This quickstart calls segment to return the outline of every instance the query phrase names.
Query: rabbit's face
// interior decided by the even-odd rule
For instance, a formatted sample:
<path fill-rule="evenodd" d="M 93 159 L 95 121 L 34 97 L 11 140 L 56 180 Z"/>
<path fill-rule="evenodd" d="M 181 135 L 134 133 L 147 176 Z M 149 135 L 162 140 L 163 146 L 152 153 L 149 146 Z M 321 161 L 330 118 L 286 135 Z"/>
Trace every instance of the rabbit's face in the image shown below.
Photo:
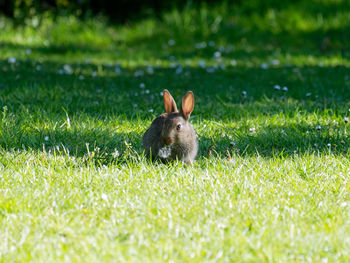
<path fill-rule="evenodd" d="M 181 141 L 181 137 L 186 136 L 186 131 L 190 129 L 188 121 L 187 121 L 183 118 L 181 114 L 177 113 L 173 113 L 175 114 L 170 114 L 164 121 L 164 122 L 161 134 L 161 141 L 163 145 L 171 146 L 173 144 L 177 142 Z"/>

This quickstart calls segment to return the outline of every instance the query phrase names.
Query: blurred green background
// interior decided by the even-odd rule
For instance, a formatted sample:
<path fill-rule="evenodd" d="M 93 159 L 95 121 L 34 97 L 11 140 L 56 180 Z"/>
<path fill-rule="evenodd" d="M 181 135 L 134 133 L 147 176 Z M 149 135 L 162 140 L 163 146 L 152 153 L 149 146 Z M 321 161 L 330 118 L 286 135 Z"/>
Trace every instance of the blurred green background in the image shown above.
<path fill-rule="evenodd" d="M 203 5 L 215 6 L 219 3 L 232 6 L 234 10 L 238 10 L 243 14 L 249 14 L 257 11 L 263 13 L 272 8 L 280 10 L 288 8 L 301 2 L 310 2 L 306 7 L 311 7 L 313 3 L 321 6 L 312 8 L 311 12 L 320 12 L 329 1 L 313 1 L 291 0 L 286 1 L 270 0 L 261 1 L 257 0 L 206 0 L 175 0 L 171 1 L 153 0 L 120 0 L 116 1 L 100 0 L 32 0 L 14 0 L 12 1 L 0 0 L 0 9 L 4 15 L 14 18 L 18 21 L 22 21 L 29 17 L 41 16 L 44 13 L 50 13 L 53 15 L 63 15 L 72 14 L 84 18 L 98 15 L 102 15 L 106 17 L 111 21 L 116 22 L 126 22 L 132 20 L 155 16 L 160 18 L 164 12 L 174 9 L 182 9 L 190 7 L 197 8 Z M 341 1 L 330 1 L 335 5 Z"/>
<path fill-rule="evenodd" d="M 132 27 L 138 26 L 141 34 L 130 33 L 128 36 L 120 37 L 125 30 L 118 29 L 118 34 L 111 28 L 107 33 L 114 43 L 127 39 L 147 40 L 148 37 L 152 37 L 151 41 L 155 43 L 170 37 L 179 40 L 183 40 L 188 44 L 194 41 L 202 41 L 209 38 L 217 44 L 227 42 L 234 44 L 241 42 L 251 51 L 275 51 L 286 50 L 301 53 L 324 54 L 333 51 L 343 57 L 349 57 L 350 21 L 350 1 L 342 0 L 290 0 L 286 1 L 270 0 L 265 1 L 247 0 L 218 1 L 186 0 L 165 1 L 157 0 L 122 0 L 116 1 L 72 0 L 16 0 L 10 1 L 0 0 L 0 28 L 5 34 L 9 24 L 18 28 L 28 27 L 36 30 L 45 28 L 53 33 L 46 36 L 47 41 L 64 42 L 57 34 L 84 31 L 79 21 L 86 24 L 90 29 L 92 35 L 104 35 L 106 26 L 111 24 L 125 25 Z M 52 28 L 58 25 L 62 26 L 60 32 Z M 92 44 L 87 37 L 85 45 Z M 77 43 L 76 39 L 72 38 L 71 42 Z M 106 44 L 104 40 L 98 44 Z"/>

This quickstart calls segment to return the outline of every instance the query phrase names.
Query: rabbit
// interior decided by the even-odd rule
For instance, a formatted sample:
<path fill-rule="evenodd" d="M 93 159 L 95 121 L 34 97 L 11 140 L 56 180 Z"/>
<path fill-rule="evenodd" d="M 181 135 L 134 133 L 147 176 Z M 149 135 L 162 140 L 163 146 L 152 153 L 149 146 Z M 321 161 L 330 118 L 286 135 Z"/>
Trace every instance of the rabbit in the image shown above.
<path fill-rule="evenodd" d="M 175 102 L 169 91 L 165 89 L 163 93 L 164 104 L 166 112 L 154 119 L 151 125 L 143 136 L 143 145 L 146 155 L 152 158 L 159 158 L 162 160 L 182 160 L 187 164 L 191 164 L 194 160 L 198 151 L 198 141 L 194 130 L 192 126 L 189 122 L 189 119 L 194 107 L 194 95 L 192 91 L 187 92 L 182 99 L 182 103 L 180 113 L 178 110 Z"/>

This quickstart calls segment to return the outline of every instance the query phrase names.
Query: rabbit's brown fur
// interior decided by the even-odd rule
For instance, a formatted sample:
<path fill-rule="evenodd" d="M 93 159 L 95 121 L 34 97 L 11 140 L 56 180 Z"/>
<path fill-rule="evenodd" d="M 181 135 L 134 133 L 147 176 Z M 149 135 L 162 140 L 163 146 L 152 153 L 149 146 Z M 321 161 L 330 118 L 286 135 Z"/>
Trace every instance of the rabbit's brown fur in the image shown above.
<path fill-rule="evenodd" d="M 195 132 L 192 126 L 188 121 L 191 113 L 192 113 L 194 105 L 194 94 L 190 91 L 186 93 L 182 100 L 182 104 L 180 112 L 177 109 L 176 103 L 173 98 L 167 90 L 164 90 L 163 95 L 165 108 L 167 112 L 161 115 L 154 120 L 149 128 L 143 136 L 143 146 L 147 155 L 153 158 L 158 158 L 168 160 L 173 160 L 177 159 L 182 160 L 186 163 L 191 163 L 196 157 L 198 150 L 198 144 Z M 163 149 L 167 149 L 168 153 L 165 157 L 160 154 Z"/>

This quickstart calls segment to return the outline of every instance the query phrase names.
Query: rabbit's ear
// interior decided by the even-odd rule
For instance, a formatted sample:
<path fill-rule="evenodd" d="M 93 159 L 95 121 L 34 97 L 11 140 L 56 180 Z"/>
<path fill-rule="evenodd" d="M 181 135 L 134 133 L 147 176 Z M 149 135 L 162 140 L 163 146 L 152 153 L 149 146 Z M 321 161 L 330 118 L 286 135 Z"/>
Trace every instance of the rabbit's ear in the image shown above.
<path fill-rule="evenodd" d="M 171 95 L 168 90 L 165 89 L 163 92 L 164 103 L 165 109 L 168 114 L 176 112 L 178 112 L 178 110 L 176 104 L 176 103 Z"/>
<path fill-rule="evenodd" d="M 182 101 L 181 113 L 183 117 L 187 120 L 189 119 L 191 113 L 192 113 L 194 106 L 194 95 L 192 91 L 188 91 L 183 98 Z"/>

